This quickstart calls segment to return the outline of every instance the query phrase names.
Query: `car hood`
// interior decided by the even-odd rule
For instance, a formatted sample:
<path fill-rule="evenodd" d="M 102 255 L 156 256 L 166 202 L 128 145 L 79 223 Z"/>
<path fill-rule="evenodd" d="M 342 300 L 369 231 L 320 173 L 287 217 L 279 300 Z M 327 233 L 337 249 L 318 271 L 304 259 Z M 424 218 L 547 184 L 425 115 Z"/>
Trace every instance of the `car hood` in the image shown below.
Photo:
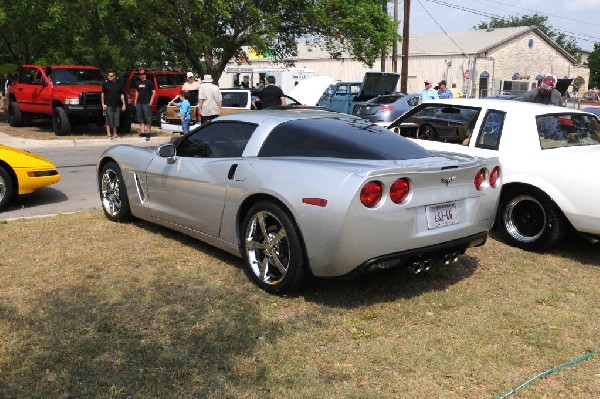
<path fill-rule="evenodd" d="M 329 86 L 337 80 L 326 76 L 316 76 L 301 81 L 287 94 L 300 103 L 304 105 L 309 105 L 313 106 L 317 104 L 323 93 Z"/>
<path fill-rule="evenodd" d="M 364 77 L 361 91 L 359 95 L 360 98 L 372 98 L 378 95 L 396 92 L 396 86 L 400 76 L 398 73 L 377 72 L 367 72 Z"/>
<path fill-rule="evenodd" d="M 54 164 L 46 158 L 40 155 L 31 152 L 0 144 L 0 159 L 1 159 L 9 163 L 13 168 L 32 167 L 50 167 L 55 168 Z"/>

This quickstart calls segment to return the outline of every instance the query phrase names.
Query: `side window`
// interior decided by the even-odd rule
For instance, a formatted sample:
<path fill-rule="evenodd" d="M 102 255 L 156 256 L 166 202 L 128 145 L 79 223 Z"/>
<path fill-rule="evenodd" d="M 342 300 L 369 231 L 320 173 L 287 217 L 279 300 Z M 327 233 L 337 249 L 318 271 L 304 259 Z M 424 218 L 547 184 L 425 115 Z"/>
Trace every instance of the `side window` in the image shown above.
<path fill-rule="evenodd" d="M 416 96 L 414 97 L 413 97 L 407 101 L 408 105 L 413 106 L 414 106 L 418 105 L 419 97 L 420 96 Z"/>
<path fill-rule="evenodd" d="M 33 68 L 24 68 L 21 73 L 20 82 L 20 83 L 31 84 L 34 82 L 34 78 L 36 74 L 40 73 L 37 69 Z"/>
<path fill-rule="evenodd" d="M 505 119 L 505 113 L 497 110 L 489 110 L 485 116 L 481 127 L 479 133 L 475 146 L 479 148 L 498 150 L 504 121 Z"/>
<path fill-rule="evenodd" d="M 177 155 L 183 157 L 218 158 L 230 158 L 241 157 L 244 150 L 257 125 L 247 123 L 235 122 L 212 122 L 197 130 L 185 138 L 177 147 Z"/>

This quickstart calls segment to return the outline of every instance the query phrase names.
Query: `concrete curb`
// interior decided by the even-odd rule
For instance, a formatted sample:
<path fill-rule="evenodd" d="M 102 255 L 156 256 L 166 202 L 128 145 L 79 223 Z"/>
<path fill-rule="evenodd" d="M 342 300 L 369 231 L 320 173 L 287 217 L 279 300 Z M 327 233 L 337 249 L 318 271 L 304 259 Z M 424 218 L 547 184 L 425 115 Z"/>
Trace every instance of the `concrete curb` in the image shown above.
<path fill-rule="evenodd" d="M 114 140 L 110 140 L 105 137 L 101 138 L 73 140 L 42 140 L 28 139 L 20 137 L 14 137 L 4 133 L 0 132 L 0 143 L 9 146 L 22 149 L 24 148 L 29 149 L 68 147 L 88 147 L 92 146 L 103 147 L 109 147 L 120 144 L 126 144 L 142 146 L 154 145 L 158 145 L 170 142 L 179 137 L 179 135 L 167 136 L 160 136 L 152 137 L 148 140 L 141 137 L 125 137 Z"/>

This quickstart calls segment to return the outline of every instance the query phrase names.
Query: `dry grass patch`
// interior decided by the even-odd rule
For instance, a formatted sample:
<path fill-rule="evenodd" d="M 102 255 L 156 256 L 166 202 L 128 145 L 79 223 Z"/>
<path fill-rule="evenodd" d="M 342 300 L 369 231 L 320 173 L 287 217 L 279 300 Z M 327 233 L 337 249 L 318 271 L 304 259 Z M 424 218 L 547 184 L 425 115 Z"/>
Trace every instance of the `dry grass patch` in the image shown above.
<path fill-rule="evenodd" d="M 14 137 L 19 137 L 27 139 L 46 140 L 74 140 L 83 139 L 104 138 L 106 134 L 105 126 L 98 126 L 94 124 L 74 125 L 71 130 L 71 134 L 66 136 L 57 136 L 53 131 L 51 119 L 47 118 L 33 119 L 31 125 L 22 127 L 11 127 L 6 120 L 6 116 L 0 113 L 0 132 L 7 134 Z M 157 126 L 153 126 L 152 131 L 152 136 L 173 136 L 172 132 L 163 130 Z M 137 137 L 140 131 L 138 124 L 132 124 L 131 133 L 123 135 L 124 137 L 133 136 Z"/>
<path fill-rule="evenodd" d="M 424 276 L 414 276 L 399 269 L 373 274 L 356 281 L 323 281 L 294 297 L 275 297 L 258 290 L 246 279 L 239 259 L 187 237 L 146 223 L 117 224 L 106 221 L 101 211 L 1 223 L 0 274 L 0 398 L 294 398 L 494 398 L 541 372 L 599 348 L 599 248 L 576 240 L 549 254 L 526 253 L 491 239 L 485 247 L 473 249 L 454 266 L 439 268 Z M 513 398 L 596 398 L 600 390 L 599 355 L 528 385 Z"/>

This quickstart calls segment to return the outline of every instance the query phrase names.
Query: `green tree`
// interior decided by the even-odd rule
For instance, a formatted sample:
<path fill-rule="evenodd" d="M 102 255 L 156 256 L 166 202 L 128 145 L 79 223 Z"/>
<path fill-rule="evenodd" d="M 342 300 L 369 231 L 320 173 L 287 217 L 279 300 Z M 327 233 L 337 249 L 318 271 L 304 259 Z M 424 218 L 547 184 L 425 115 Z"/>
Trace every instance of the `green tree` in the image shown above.
<path fill-rule="evenodd" d="M 588 64 L 590 71 L 590 75 L 589 88 L 600 87 L 600 43 L 595 43 L 593 50 L 588 59 Z"/>
<path fill-rule="evenodd" d="M 567 51 L 572 56 L 578 60 L 580 50 L 575 41 L 575 40 L 568 38 L 564 33 L 558 32 L 551 27 L 548 23 L 548 17 L 537 13 L 530 15 L 511 16 L 504 18 L 492 18 L 488 21 L 483 21 L 473 27 L 476 29 L 485 29 L 489 27 L 498 28 L 528 26 L 534 26 L 538 28 L 557 44 Z"/>
<path fill-rule="evenodd" d="M 384 48 L 389 48 L 397 37 L 395 24 L 382 9 L 380 0 L 365 0 L 358 2 L 351 0 L 207 0 L 203 1 L 191 0 L 121 0 L 130 22 L 129 26 L 134 36 L 149 44 L 159 38 L 168 39 L 167 46 L 183 55 L 200 75 L 209 74 L 218 79 L 232 59 L 245 55 L 241 49 L 247 45 L 261 52 L 271 51 L 274 61 L 288 63 L 291 56 L 297 54 L 297 41 L 306 37 L 312 43 L 326 49 L 335 57 L 339 57 L 343 51 L 347 51 L 360 61 L 371 66 Z"/>

